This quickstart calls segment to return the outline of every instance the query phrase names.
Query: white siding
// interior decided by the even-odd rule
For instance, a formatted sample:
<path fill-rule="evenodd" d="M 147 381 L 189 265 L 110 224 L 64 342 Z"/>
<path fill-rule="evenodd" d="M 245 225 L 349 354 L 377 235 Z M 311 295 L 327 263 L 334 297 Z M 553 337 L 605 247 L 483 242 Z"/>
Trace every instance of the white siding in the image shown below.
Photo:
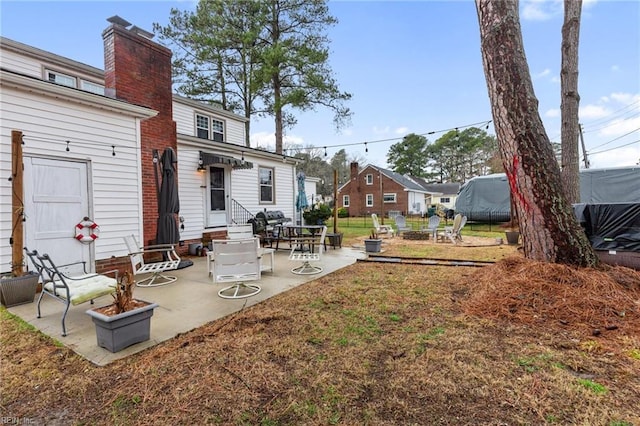
<path fill-rule="evenodd" d="M 253 163 L 253 169 L 231 170 L 231 198 L 239 203 L 250 212 L 254 214 L 264 209 L 271 210 L 282 210 L 286 216 L 295 220 L 295 180 L 294 167 L 281 161 L 260 159 L 245 152 L 245 160 Z M 200 239 L 205 228 L 204 216 L 206 205 L 205 174 L 197 171 L 199 154 L 198 149 L 182 144 L 178 140 L 178 178 L 180 205 L 180 216 L 184 217 L 185 230 L 181 232 L 181 240 Z M 269 167 L 275 169 L 275 204 L 259 204 L 258 170 L 260 166 Z M 225 155 L 240 155 L 226 153 Z"/>
<path fill-rule="evenodd" d="M 41 62 L 33 58 L 18 54 L 4 49 L 0 49 L 0 63 L 5 69 L 17 72 L 37 78 L 43 79 Z"/>
<path fill-rule="evenodd" d="M 101 228 L 100 238 L 94 243 L 96 260 L 125 255 L 126 251 L 122 237 L 127 234 L 141 235 L 142 212 L 141 207 L 139 130 L 138 119 L 125 115 L 68 102 L 62 99 L 38 95 L 2 86 L 0 90 L 1 103 L 0 146 L 0 202 L 0 271 L 7 270 L 11 260 L 11 247 L 7 244 L 11 231 L 11 184 L 5 177 L 11 174 L 11 130 L 22 130 L 24 142 L 23 153 L 28 156 L 87 161 L 89 165 L 89 203 L 93 205 L 92 218 Z M 70 141 L 70 150 L 66 152 L 66 140 Z M 112 156 L 112 145 L 116 146 L 116 156 Z"/>
<path fill-rule="evenodd" d="M 177 133 L 190 136 L 196 136 L 195 127 L 195 115 L 196 111 L 222 121 L 225 123 L 225 142 L 236 145 L 245 146 L 245 130 L 243 122 L 226 116 L 221 114 L 216 114 L 215 110 L 203 105 L 203 109 L 196 109 L 184 103 L 173 101 L 173 118 L 176 123 Z"/>

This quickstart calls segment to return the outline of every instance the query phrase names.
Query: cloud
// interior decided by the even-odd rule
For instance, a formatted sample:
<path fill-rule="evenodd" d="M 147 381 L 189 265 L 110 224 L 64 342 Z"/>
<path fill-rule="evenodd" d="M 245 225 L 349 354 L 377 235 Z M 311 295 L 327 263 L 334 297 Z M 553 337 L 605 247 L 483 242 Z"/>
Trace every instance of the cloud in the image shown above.
<path fill-rule="evenodd" d="M 528 0 L 522 2 L 520 14 L 523 20 L 534 21 L 545 21 L 558 16 L 563 17 L 563 4 L 562 0 Z"/>
<path fill-rule="evenodd" d="M 546 117 L 552 118 L 556 118 L 561 116 L 561 112 L 560 109 L 550 109 L 543 115 Z"/>
<path fill-rule="evenodd" d="M 616 72 L 620 71 L 620 67 L 617 65 L 615 64 L 611 66 L 610 69 L 612 72 Z"/>
<path fill-rule="evenodd" d="M 384 134 L 388 134 L 390 131 L 390 127 L 388 126 L 380 128 L 381 127 L 375 126 L 374 126 L 372 130 L 374 134 L 379 135 Z"/>
<path fill-rule="evenodd" d="M 640 102 L 640 94 L 635 94 L 615 92 L 608 97 L 613 100 L 620 103 L 626 104 L 630 104 L 636 102 Z"/>
<path fill-rule="evenodd" d="M 275 132 L 257 132 L 251 134 L 250 137 L 251 146 L 257 148 L 259 147 L 264 149 L 273 150 L 275 146 Z M 283 140 L 283 144 L 285 147 L 290 146 L 297 145 L 304 146 L 304 138 L 298 136 L 292 135 L 284 135 Z"/>
<path fill-rule="evenodd" d="M 628 134 L 636 139 L 640 136 L 640 116 L 636 117 L 614 119 L 599 130 L 598 134 L 604 137 L 613 138 Z"/>
<path fill-rule="evenodd" d="M 592 120 L 602 118 L 608 116 L 611 112 L 610 110 L 602 106 L 598 105 L 586 105 L 579 108 L 579 116 L 581 120 Z"/>
<path fill-rule="evenodd" d="M 394 132 L 395 134 L 400 135 L 406 135 L 408 132 L 408 127 L 400 127 L 394 130 Z"/>
<path fill-rule="evenodd" d="M 548 69 L 544 69 L 542 72 L 538 73 L 533 76 L 534 79 L 541 78 L 548 76 L 551 74 L 551 70 L 547 68 Z"/>

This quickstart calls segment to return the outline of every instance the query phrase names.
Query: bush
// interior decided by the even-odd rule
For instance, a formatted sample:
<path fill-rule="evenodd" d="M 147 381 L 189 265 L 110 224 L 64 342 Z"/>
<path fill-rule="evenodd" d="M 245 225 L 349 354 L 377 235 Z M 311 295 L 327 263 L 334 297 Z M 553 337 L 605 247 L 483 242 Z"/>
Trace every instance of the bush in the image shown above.
<path fill-rule="evenodd" d="M 340 218 L 344 218 L 349 217 L 349 212 L 347 208 L 343 207 L 342 207 L 338 209 L 338 217 Z"/>

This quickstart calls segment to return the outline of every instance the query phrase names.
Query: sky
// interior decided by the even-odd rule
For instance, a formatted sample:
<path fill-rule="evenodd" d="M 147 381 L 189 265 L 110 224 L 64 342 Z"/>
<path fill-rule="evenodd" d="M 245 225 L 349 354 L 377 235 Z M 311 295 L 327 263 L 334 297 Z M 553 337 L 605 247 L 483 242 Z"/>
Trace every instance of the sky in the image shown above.
<path fill-rule="evenodd" d="M 303 113 L 293 110 L 298 124 L 286 130 L 285 145 L 315 146 L 328 155 L 327 160 L 340 149 L 366 163 L 388 168 L 386 157 L 391 145 L 399 142 L 409 133 L 423 134 L 433 143 L 448 130 L 475 125 L 484 129 L 492 118 L 481 58 L 478 21 L 474 1 L 423 1 L 329 1 L 329 11 L 339 22 L 328 30 L 331 67 L 341 90 L 353 94 L 347 104 L 354 114 L 349 126 L 339 131 L 334 128 L 332 112 L 321 108 Z M 640 1 L 584 0 L 580 32 L 579 67 L 580 121 L 587 153 L 592 168 L 618 167 L 640 164 Z M 106 19 L 117 14 L 140 28 L 152 31 L 153 23 L 167 25 L 171 9 L 194 10 L 196 1 L 58 1 L 0 0 L 0 35 L 99 68 L 104 68 L 102 32 L 109 24 Z M 520 4 L 520 17 L 526 54 L 541 116 L 550 140 L 560 142 L 560 99 L 561 33 L 563 18 L 562 0 L 522 0 Z M 271 118 L 252 120 L 251 141 L 254 146 L 274 146 L 274 124 Z M 490 124 L 487 133 L 495 134 Z"/>

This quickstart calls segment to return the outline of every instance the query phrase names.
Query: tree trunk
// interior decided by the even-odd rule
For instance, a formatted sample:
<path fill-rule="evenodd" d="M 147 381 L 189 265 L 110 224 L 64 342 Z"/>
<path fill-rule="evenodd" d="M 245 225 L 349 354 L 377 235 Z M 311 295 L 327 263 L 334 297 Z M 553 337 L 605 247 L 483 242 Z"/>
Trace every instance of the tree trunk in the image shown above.
<path fill-rule="evenodd" d="M 273 81 L 274 109 L 275 121 L 275 150 L 276 154 L 283 154 L 283 118 L 282 113 L 281 90 L 279 76 L 274 74 Z"/>
<path fill-rule="evenodd" d="M 578 91 L 578 54 L 580 21 L 582 0 L 564 0 L 564 22 L 562 30 L 562 58 L 561 81 L 562 98 L 561 103 L 561 114 L 562 124 L 561 128 L 562 162 L 562 182 L 569 203 L 580 203 L 579 170 L 579 153 L 578 149 L 579 127 L 578 109 L 580 97 Z"/>
<path fill-rule="evenodd" d="M 561 186 L 560 172 L 549 140 L 538 112 L 538 102 L 535 96 L 525 56 L 518 14 L 519 3 L 515 1 L 476 0 L 480 28 L 483 63 L 502 163 L 507 175 L 523 241 L 524 255 L 530 259 L 581 266 L 595 266 L 598 260 L 584 232 L 578 223 L 571 206 L 567 201 Z"/>

